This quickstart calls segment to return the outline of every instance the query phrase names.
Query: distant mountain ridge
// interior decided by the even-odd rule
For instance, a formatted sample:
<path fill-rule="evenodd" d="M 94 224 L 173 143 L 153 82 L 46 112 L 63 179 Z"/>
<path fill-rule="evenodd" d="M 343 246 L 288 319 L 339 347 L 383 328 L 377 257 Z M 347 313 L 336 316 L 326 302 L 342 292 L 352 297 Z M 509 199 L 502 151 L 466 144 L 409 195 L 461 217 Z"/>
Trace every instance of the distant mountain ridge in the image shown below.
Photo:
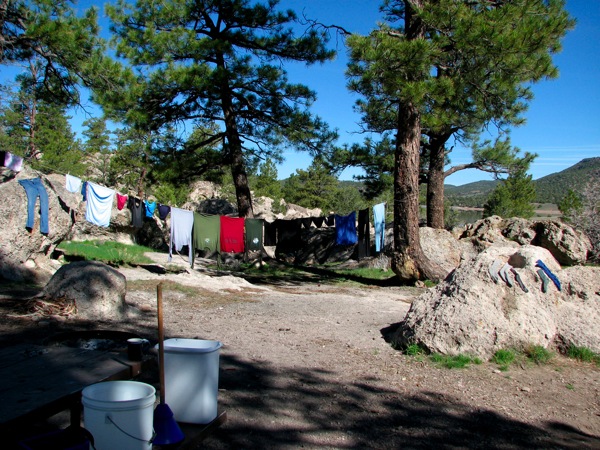
<path fill-rule="evenodd" d="M 570 189 L 576 192 L 582 192 L 588 181 L 592 179 L 593 173 L 600 170 L 600 157 L 593 157 L 584 159 L 572 166 L 560 172 L 551 174 L 534 181 L 537 195 L 536 200 L 537 203 L 549 203 L 558 204 Z M 477 207 L 482 207 L 491 191 L 493 190 L 499 181 L 479 181 L 459 186 L 451 185 L 445 185 L 445 195 L 452 205 L 456 206 Z"/>

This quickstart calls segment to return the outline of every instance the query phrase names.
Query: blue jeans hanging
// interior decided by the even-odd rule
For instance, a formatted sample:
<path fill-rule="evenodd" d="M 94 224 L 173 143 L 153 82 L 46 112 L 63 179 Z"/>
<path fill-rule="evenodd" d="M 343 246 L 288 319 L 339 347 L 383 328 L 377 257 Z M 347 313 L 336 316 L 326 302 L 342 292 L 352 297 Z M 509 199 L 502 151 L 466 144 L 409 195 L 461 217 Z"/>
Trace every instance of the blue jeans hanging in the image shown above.
<path fill-rule="evenodd" d="M 33 179 L 29 179 L 19 180 L 19 184 L 23 186 L 26 192 L 28 203 L 28 212 L 26 228 L 32 229 L 34 224 L 34 215 L 37 198 L 39 195 L 40 201 L 40 232 L 43 234 L 49 234 L 48 211 L 49 204 L 47 192 L 40 178 L 35 178 Z"/>

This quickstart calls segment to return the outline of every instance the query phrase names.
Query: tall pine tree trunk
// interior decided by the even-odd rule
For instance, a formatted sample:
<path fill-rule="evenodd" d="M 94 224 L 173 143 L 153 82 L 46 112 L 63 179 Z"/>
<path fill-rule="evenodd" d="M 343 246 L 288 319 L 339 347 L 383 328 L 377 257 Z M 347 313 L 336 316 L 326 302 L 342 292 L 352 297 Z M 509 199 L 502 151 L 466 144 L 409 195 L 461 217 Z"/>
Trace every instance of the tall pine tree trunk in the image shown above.
<path fill-rule="evenodd" d="M 427 181 L 427 225 L 432 228 L 443 229 L 445 224 L 444 213 L 444 186 L 445 144 L 449 137 L 445 134 L 434 135 L 430 134 L 430 152 L 429 167 Z"/>
<path fill-rule="evenodd" d="M 419 229 L 419 184 L 421 121 L 419 110 L 411 101 L 401 100 L 398 109 L 394 177 L 394 254 L 392 258 L 392 268 L 396 275 L 403 281 L 413 281 L 421 279 L 440 280 L 444 274 L 440 267 L 430 261 L 424 254 L 420 244 Z M 423 4 L 421 0 L 406 0 L 405 26 L 407 39 L 423 39 L 425 28 L 418 18 L 414 18 L 412 11 L 412 5 L 419 6 Z"/>
<path fill-rule="evenodd" d="M 253 218 L 252 202 L 242 147 L 242 143 L 237 126 L 233 106 L 233 95 L 227 79 L 224 58 L 221 56 L 218 60 L 218 64 L 222 71 L 223 76 L 221 82 L 221 97 L 225 126 L 225 132 L 227 141 L 226 146 L 226 153 L 229 161 L 235 189 L 239 217 Z"/>
<path fill-rule="evenodd" d="M 254 217 L 253 213 L 251 195 L 245 165 L 240 138 L 236 128 L 230 130 L 229 127 L 227 131 L 228 149 L 231 161 L 231 171 L 235 188 L 238 210 L 239 217 L 245 217 L 250 218 Z"/>

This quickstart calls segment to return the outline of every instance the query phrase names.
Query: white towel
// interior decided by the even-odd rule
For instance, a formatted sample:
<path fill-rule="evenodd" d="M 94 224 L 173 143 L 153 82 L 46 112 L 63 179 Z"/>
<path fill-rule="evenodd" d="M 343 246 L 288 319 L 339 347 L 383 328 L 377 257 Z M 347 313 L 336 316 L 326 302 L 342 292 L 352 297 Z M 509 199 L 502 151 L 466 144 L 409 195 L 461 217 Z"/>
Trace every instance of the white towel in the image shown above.
<path fill-rule="evenodd" d="M 80 178 L 67 174 L 65 180 L 65 186 L 68 191 L 74 193 L 80 193 L 82 181 Z"/>
<path fill-rule="evenodd" d="M 109 227 L 115 190 L 113 190 L 88 181 L 87 184 L 86 194 L 87 198 L 86 215 L 86 220 L 99 226 Z"/>

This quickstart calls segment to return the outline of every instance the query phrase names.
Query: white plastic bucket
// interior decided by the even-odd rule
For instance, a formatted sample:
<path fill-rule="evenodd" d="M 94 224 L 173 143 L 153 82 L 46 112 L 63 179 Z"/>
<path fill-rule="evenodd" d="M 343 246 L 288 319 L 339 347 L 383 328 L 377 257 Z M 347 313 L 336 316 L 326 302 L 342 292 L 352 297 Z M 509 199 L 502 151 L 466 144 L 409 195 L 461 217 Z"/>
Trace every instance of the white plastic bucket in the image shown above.
<path fill-rule="evenodd" d="M 173 412 L 176 421 L 185 423 L 206 424 L 215 419 L 217 415 L 217 404 L 219 369 L 219 350 L 223 344 L 219 341 L 172 338 L 164 341 L 165 385 L 165 401 Z"/>
<path fill-rule="evenodd" d="M 155 400 L 155 388 L 149 384 L 132 381 L 108 381 L 95 384 L 84 388 L 82 392 L 82 401 L 84 408 L 84 427 L 93 435 L 96 450 L 150 450 L 152 446 L 151 442 L 153 435 L 153 412 Z"/>

